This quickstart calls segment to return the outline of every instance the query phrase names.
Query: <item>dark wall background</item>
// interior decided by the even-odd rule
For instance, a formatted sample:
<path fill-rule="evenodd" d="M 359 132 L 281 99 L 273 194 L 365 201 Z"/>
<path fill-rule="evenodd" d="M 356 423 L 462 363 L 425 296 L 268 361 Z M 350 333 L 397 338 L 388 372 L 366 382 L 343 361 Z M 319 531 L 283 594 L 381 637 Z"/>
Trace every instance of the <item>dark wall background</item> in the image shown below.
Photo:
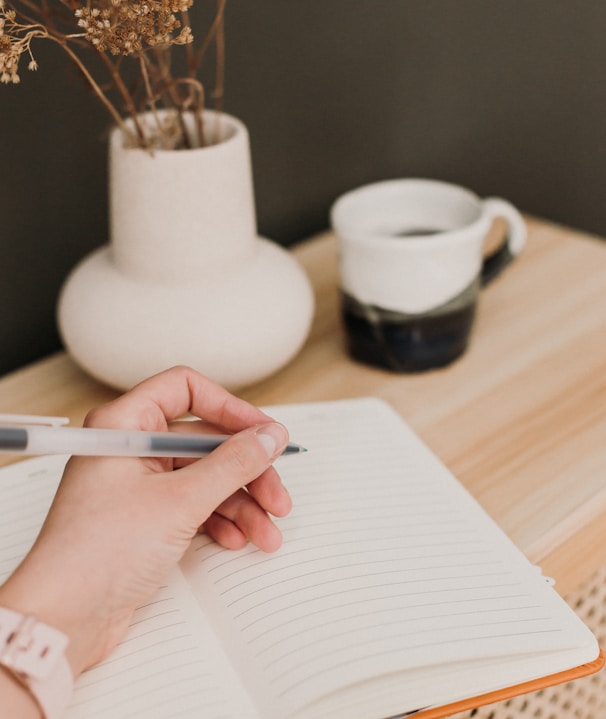
<path fill-rule="evenodd" d="M 351 0 L 229 0 L 226 33 L 227 56 L 225 109 L 243 119 L 250 130 L 260 233 L 287 245 L 328 226 L 328 208 L 338 194 L 362 183 L 397 176 L 427 176 L 463 183 L 481 195 L 498 194 L 511 200 L 524 211 L 606 236 L 606 3 L 599 0 Z M 35 49 L 40 68 L 35 74 L 23 69 L 21 85 L 0 87 L 0 153 L 2 168 L 0 243 L 0 374 L 60 347 L 54 316 L 56 296 L 67 271 L 86 253 L 107 240 L 106 200 L 105 110 L 85 92 L 58 50 L 40 43 Z M 194 22 L 206 13 L 210 0 L 196 0 Z"/>

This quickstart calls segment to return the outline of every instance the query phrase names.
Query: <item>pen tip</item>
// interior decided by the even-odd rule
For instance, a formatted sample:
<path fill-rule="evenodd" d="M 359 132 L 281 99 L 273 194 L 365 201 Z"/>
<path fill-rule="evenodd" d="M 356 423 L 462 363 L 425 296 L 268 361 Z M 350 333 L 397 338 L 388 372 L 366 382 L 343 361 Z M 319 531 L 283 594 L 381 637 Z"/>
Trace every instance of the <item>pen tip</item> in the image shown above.
<path fill-rule="evenodd" d="M 306 448 L 299 444 L 289 443 L 284 450 L 282 454 L 287 454 L 291 455 L 303 453 L 308 451 Z"/>

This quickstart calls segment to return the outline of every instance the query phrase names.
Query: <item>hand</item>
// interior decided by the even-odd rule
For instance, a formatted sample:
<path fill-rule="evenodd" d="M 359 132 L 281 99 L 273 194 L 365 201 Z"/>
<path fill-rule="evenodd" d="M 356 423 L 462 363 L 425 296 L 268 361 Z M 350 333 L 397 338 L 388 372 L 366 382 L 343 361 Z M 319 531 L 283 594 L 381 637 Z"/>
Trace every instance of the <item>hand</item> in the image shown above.
<path fill-rule="evenodd" d="M 188 368 L 174 368 L 143 382 L 122 397 L 88 414 L 85 426 L 160 431 L 210 431 L 236 434 L 207 457 L 195 460 L 76 457 L 68 463 L 52 507 L 33 549 L 0 591 L 0 604 L 32 614 L 69 635 L 68 658 L 75 674 L 106 656 L 123 636 L 134 610 L 156 590 L 201 527 L 227 548 L 240 548 L 249 540 L 267 552 L 279 548 L 282 536 L 268 515 L 283 516 L 291 510 L 290 498 L 271 464 L 288 442 L 287 430 L 260 411 Z M 185 424 L 173 421 L 189 412 L 203 420 Z"/>

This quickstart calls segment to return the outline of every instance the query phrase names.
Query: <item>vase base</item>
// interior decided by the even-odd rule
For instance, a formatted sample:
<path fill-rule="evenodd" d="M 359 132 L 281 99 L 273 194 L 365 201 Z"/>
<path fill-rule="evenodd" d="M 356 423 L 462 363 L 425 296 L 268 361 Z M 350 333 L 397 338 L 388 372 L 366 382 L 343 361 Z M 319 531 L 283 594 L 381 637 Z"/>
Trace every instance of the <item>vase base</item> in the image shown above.
<path fill-rule="evenodd" d="M 258 238 L 252 256 L 242 263 L 228 266 L 210 276 L 202 273 L 195 283 L 161 285 L 141 282 L 119 272 L 113 262 L 109 245 L 102 247 L 83 260 L 73 271 L 65 283 L 58 303 L 58 324 L 67 352 L 91 375 L 117 389 L 126 390 L 145 378 L 174 365 L 188 365 L 229 389 L 234 390 L 264 379 L 288 363 L 300 349 L 308 335 L 313 314 L 313 293 L 307 276 L 294 257 L 282 247 L 264 238 Z"/>

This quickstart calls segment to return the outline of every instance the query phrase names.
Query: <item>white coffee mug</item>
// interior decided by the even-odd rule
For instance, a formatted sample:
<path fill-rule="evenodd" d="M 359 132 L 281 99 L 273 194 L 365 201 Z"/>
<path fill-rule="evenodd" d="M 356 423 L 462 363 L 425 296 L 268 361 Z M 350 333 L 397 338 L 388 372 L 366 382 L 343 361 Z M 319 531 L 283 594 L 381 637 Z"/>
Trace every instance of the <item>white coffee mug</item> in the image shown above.
<path fill-rule="evenodd" d="M 435 180 L 419 179 L 398 179 L 371 184 L 349 192 L 338 199 L 331 208 L 331 222 L 339 241 L 340 280 L 344 303 L 343 309 L 350 351 L 356 359 L 402 371 L 417 370 L 447 364 L 462 353 L 466 347 L 476 305 L 478 287 L 494 277 L 519 254 L 526 242 L 526 226 L 519 212 L 508 202 L 500 198 L 482 199 L 463 187 Z M 484 257 L 484 244 L 493 222 L 498 217 L 505 219 L 508 230 L 505 244 L 489 257 Z"/>

